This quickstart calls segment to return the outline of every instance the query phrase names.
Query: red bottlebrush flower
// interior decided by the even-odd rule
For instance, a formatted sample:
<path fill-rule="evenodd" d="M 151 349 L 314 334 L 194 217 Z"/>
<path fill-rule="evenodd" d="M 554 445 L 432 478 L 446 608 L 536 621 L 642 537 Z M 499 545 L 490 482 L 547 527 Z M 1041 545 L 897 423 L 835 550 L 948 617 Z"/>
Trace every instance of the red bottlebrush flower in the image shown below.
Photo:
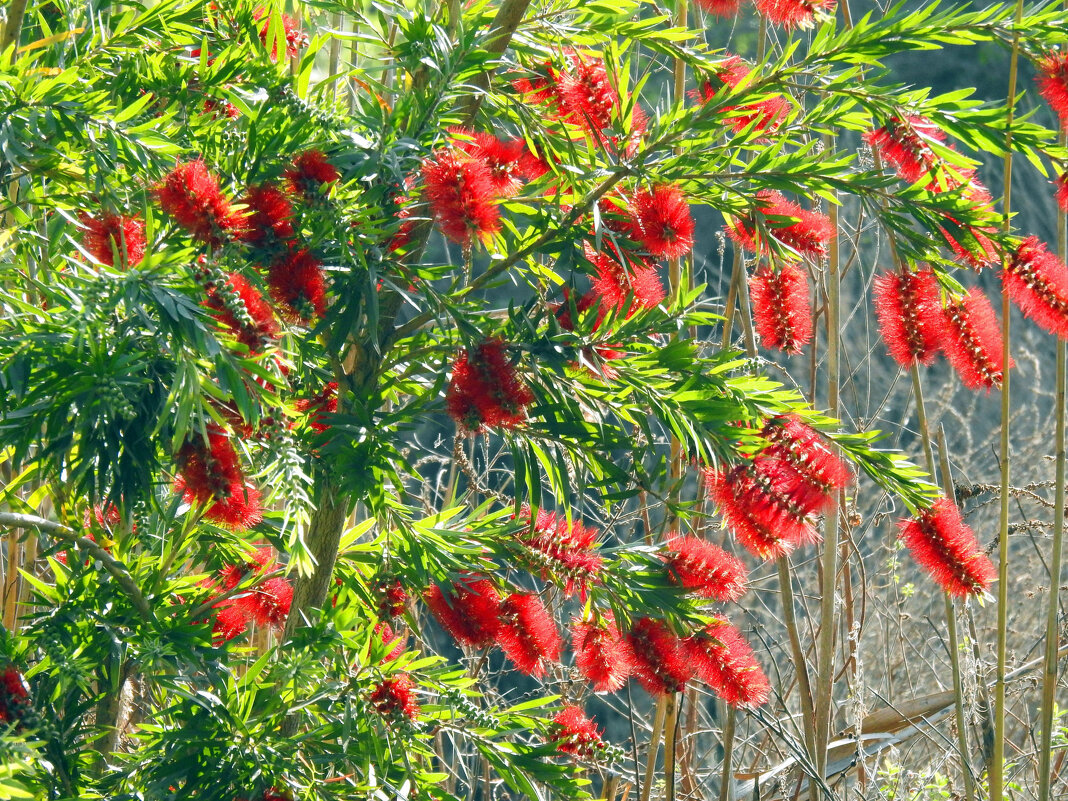
<path fill-rule="evenodd" d="M 337 168 L 328 161 L 324 153 L 316 149 L 311 149 L 295 156 L 290 167 L 283 172 L 287 185 L 291 193 L 308 201 L 317 200 L 321 195 L 321 187 L 325 184 L 334 184 L 341 176 Z"/>
<path fill-rule="evenodd" d="M 671 578 L 684 588 L 695 592 L 705 598 L 721 601 L 736 601 L 746 593 L 747 574 L 744 565 L 741 561 L 724 550 L 696 536 L 676 537 L 668 545 L 665 556 Z"/>
<path fill-rule="evenodd" d="M 759 267 L 749 283 L 755 327 L 764 348 L 782 350 L 789 354 L 797 354 L 811 341 L 813 333 L 808 284 L 805 271 L 796 265 L 785 262 L 777 271 L 766 265 Z"/>
<path fill-rule="evenodd" d="M 252 618 L 261 626 L 273 626 L 280 629 L 284 626 L 291 608 L 293 593 L 293 588 L 289 581 L 282 577 L 276 577 L 267 580 L 259 585 L 247 596 L 247 609 Z"/>
<path fill-rule="evenodd" d="M 846 487 L 852 479 L 852 473 L 844 461 L 835 454 L 821 434 L 794 416 L 781 415 L 769 418 L 760 434 L 771 443 L 755 459 L 757 472 L 770 478 L 772 484 L 798 508 L 809 514 L 824 512 L 833 505 L 834 493 Z"/>
<path fill-rule="evenodd" d="M 254 620 L 261 626 L 274 626 L 279 628 L 283 626 L 291 608 L 293 589 L 290 583 L 284 577 L 275 577 L 259 583 L 247 592 L 234 597 L 234 603 L 241 611 L 247 620 Z M 259 548 L 251 561 L 240 565 L 228 565 L 219 572 L 225 590 L 231 590 L 238 586 L 249 574 L 262 575 L 271 573 L 279 569 L 279 565 L 275 562 L 273 551 L 269 548 Z"/>
<path fill-rule="evenodd" d="M 757 132 L 774 132 L 790 113 L 791 103 L 782 95 L 775 95 L 764 100 L 741 106 L 729 106 L 724 108 L 724 112 L 741 112 L 725 119 L 736 133 L 740 133 L 752 124 Z M 720 64 L 715 74 L 720 81 L 731 88 L 735 88 L 748 79 L 752 71 L 746 62 L 741 58 L 731 55 Z M 705 81 L 693 95 L 695 100 L 702 104 L 709 102 L 717 93 L 718 88 L 709 81 Z"/>
<path fill-rule="evenodd" d="M 1062 338 L 1068 338 L 1068 268 L 1056 255 L 1049 252 L 1036 236 L 1030 236 L 1021 242 L 1002 274 L 1003 284 L 1010 297 L 1025 316 L 1035 321 L 1041 328 Z"/>
<path fill-rule="evenodd" d="M 766 703 L 770 694 L 770 684 L 751 648 L 742 635 L 735 628 L 724 621 L 716 621 L 687 639 L 687 643 L 698 676 L 710 686 L 716 694 L 733 707 L 756 707 Z"/>
<path fill-rule="evenodd" d="M 598 619 L 584 620 L 576 618 L 572 621 L 572 642 L 576 667 L 581 675 L 592 683 L 595 692 L 614 692 L 623 686 L 632 669 L 632 657 L 630 644 L 621 636 L 611 612 L 605 612 Z"/>
<path fill-rule="evenodd" d="M 588 243 L 585 247 L 585 255 L 595 267 L 596 276 L 592 281 L 592 299 L 580 301 L 580 312 L 592 304 L 594 297 L 598 302 L 601 317 L 609 310 L 623 312 L 628 318 L 640 309 L 652 309 L 664 300 L 666 295 L 656 265 L 639 259 L 627 259 L 627 268 L 605 253 L 595 251 Z"/>
<path fill-rule="evenodd" d="M 299 412 L 308 415 L 308 426 L 317 432 L 322 432 L 331 428 L 322 415 L 336 413 L 338 401 L 337 396 L 338 386 L 337 382 L 328 382 L 319 394 L 309 399 L 301 399 L 296 401 L 296 407 Z"/>
<path fill-rule="evenodd" d="M 300 21 L 292 16 L 282 13 L 282 24 L 286 58 L 293 58 L 297 56 L 300 48 L 307 46 L 309 37 L 300 30 Z M 267 9 L 261 8 L 254 12 L 255 20 L 267 19 L 260 31 L 260 39 L 264 47 L 269 47 L 268 40 L 270 33 L 270 20 Z M 278 41 L 271 52 L 271 61 L 278 61 L 281 55 L 282 42 Z"/>
<path fill-rule="evenodd" d="M 248 625 L 245 613 L 233 600 L 227 600 L 216 606 L 217 610 L 213 627 L 214 643 L 227 642 L 243 634 L 247 629 Z"/>
<path fill-rule="evenodd" d="M 786 200 L 781 193 L 771 190 L 762 190 L 757 193 L 755 213 L 760 215 L 769 235 L 801 256 L 818 259 L 827 254 L 827 244 L 834 235 L 834 229 L 827 216 L 801 207 L 796 203 Z M 757 226 L 753 218 L 742 219 L 732 218 L 728 224 L 728 233 L 734 242 L 751 251 L 764 252 L 758 246 L 756 234 Z M 790 218 L 789 222 L 781 218 Z"/>
<path fill-rule="evenodd" d="M 694 670 L 681 640 L 673 634 L 664 622 L 645 617 L 635 622 L 627 636 L 632 655 L 632 672 L 646 691 L 653 696 L 681 691 L 689 680 L 694 677 Z"/>
<path fill-rule="evenodd" d="M 211 173 L 203 161 L 197 160 L 179 165 L 166 176 L 161 184 L 153 190 L 161 208 L 194 237 L 214 247 L 220 246 L 228 235 L 241 235 L 245 220 L 232 206 L 229 200 L 223 197 L 218 181 Z"/>
<path fill-rule="evenodd" d="M 600 531 L 575 520 L 568 522 L 565 516 L 541 510 L 536 516 L 533 529 L 525 528 L 518 533 L 518 538 L 530 551 L 530 559 L 535 568 L 540 568 L 542 579 L 564 579 L 566 595 L 579 594 L 584 599 L 590 583 L 596 581 L 604 560 L 592 550 Z M 529 523 L 531 513 L 525 508 L 518 519 Z"/>
<path fill-rule="evenodd" d="M 554 717 L 549 739 L 556 744 L 560 752 L 588 759 L 604 748 L 605 744 L 595 722 L 588 718 L 580 707 L 568 705 Z"/>
<path fill-rule="evenodd" d="M 176 491 L 183 492 L 187 502 L 202 504 L 211 502 L 205 513 L 205 519 L 236 530 L 242 530 L 251 527 L 262 520 L 259 491 L 254 487 L 246 486 L 233 446 L 222 431 L 209 429 L 207 445 L 197 434 L 187 440 L 175 455 L 179 472 L 175 484 Z"/>
<path fill-rule="evenodd" d="M 384 579 L 375 586 L 375 594 L 378 599 L 377 608 L 381 615 L 388 618 L 393 618 L 403 615 L 407 607 L 408 595 L 403 585 L 399 579 Z"/>
<path fill-rule="evenodd" d="M 735 16 L 739 12 L 741 5 L 741 0 L 697 0 L 697 5 L 702 8 L 705 12 L 716 16 L 725 17 Z"/>
<path fill-rule="evenodd" d="M 520 672 L 537 677 L 545 676 L 545 662 L 559 662 L 561 647 L 561 640 L 553 619 L 538 596 L 531 594 L 513 593 L 504 600 L 500 608 L 500 625 L 497 635 L 497 643 Z"/>
<path fill-rule="evenodd" d="M 474 132 L 461 128 L 456 128 L 451 131 L 459 136 L 453 142 L 455 147 L 472 158 L 485 164 L 489 169 L 493 193 L 499 197 L 511 197 L 517 194 L 527 171 L 530 166 L 525 160 L 530 154 L 523 139 L 503 141 L 492 134 L 484 132 Z"/>
<path fill-rule="evenodd" d="M 55 560 L 67 567 L 68 563 L 68 555 L 71 551 L 63 551 L 55 554 Z M 85 535 L 88 540 L 92 542 L 97 542 L 96 538 L 92 532 L 87 532 Z M 88 558 L 84 562 L 84 566 L 88 567 L 92 560 Z"/>
<path fill-rule="evenodd" d="M 282 190 L 272 184 L 261 184 L 249 187 L 241 201 L 248 209 L 246 223 L 245 239 L 256 246 L 267 246 L 284 242 L 293 238 L 294 232 L 292 220 L 294 212 L 291 203 Z"/>
<path fill-rule="evenodd" d="M 484 578 L 469 578 L 454 584 L 448 596 L 439 587 L 434 586 L 423 596 L 428 607 L 441 626 L 460 644 L 480 648 L 495 644 L 500 628 L 499 615 L 501 607 L 501 599 L 499 593 L 490 581 Z"/>
<path fill-rule="evenodd" d="M 0 675 L 0 722 L 11 724 L 18 723 L 26 714 L 30 708 L 29 688 L 23 676 L 13 664 L 9 664 Z"/>
<path fill-rule="evenodd" d="M 525 407 L 534 401 L 532 393 L 522 382 L 515 368 L 508 359 L 504 343 L 494 338 L 473 348 L 463 350 L 454 364 L 452 377 L 446 395 L 446 408 L 460 428 L 474 435 L 489 427 L 513 428 L 525 419 Z"/>
<path fill-rule="evenodd" d="M 984 388 L 988 390 L 1001 387 L 1004 369 L 1002 336 L 994 310 L 986 296 L 977 288 L 972 288 L 963 299 L 951 301 L 945 308 L 946 334 L 943 345 L 947 359 L 957 372 L 968 389 Z M 1010 358 L 1009 369 L 1015 365 Z"/>
<path fill-rule="evenodd" d="M 401 674 L 384 680 L 377 685 L 371 695 L 370 700 L 377 713 L 386 716 L 402 715 L 410 720 L 416 720 L 420 713 L 420 708 L 414 694 L 415 684 L 407 674 Z"/>
<path fill-rule="evenodd" d="M 832 11 L 836 5 L 836 0 L 755 0 L 756 9 L 771 22 L 788 30 L 795 28 L 812 28 L 816 23 L 818 15 L 824 15 Z"/>
<path fill-rule="evenodd" d="M 1043 56 L 1038 62 L 1039 73 L 1036 77 L 1040 93 L 1058 115 L 1062 128 L 1068 129 L 1068 52 L 1053 51 Z"/>
<path fill-rule="evenodd" d="M 240 110 L 232 103 L 226 100 L 220 101 L 210 98 L 204 100 L 202 110 L 205 115 L 209 115 L 213 119 L 217 119 L 220 108 L 223 114 L 229 119 L 238 119 L 241 115 Z"/>
<path fill-rule="evenodd" d="M 574 73 L 561 73 L 557 79 L 556 92 L 563 120 L 584 130 L 596 134 L 611 126 L 613 111 L 619 104 L 619 96 L 609 79 L 603 59 L 588 59 L 573 49 L 569 54 Z"/>
<path fill-rule="evenodd" d="M 693 249 L 695 224 L 684 196 L 680 188 L 672 185 L 658 185 L 651 191 L 642 189 L 637 192 L 630 207 L 631 218 L 630 231 L 632 238 L 641 243 L 648 253 L 657 258 L 680 258 Z"/>
<path fill-rule="evenodd" d="M 117 255 L 120 267 L 129 267 L 136 266 L 143 260 L 146 244 L 144 222 L 137 217 L 129 217 L 113 214 L 105 214 L 98 218 L 83 213 L 79 219 L 84 227 L 82 239 L 83 248 L 98 262 L 108 266 L 115 266 Z"/>
<path fill-rule="evenodd" d="M 820 538 L 805 510 L 777 491 L 776 483 L 760 473 L 751 465 L 739 465 L 725 473 L 709 468 L 705 471 L 705 482 L 710 499 L 718 506 L 726 524 L 741 544 L 758 558 L 767 559 L 780 557 L 790 552 L 795 546 L 819 542 Z"/>
<path fill-rule="evenodd" d="M 380 621 L 375 626 L 373 631 L 377 637 L 376 646 L 380 645 L 383 650 L 388 649 L 383 656 L 383 661 L 392 661 L 405 652 L 407 645 L 407 634 L 403 631 L 399 633 L 394 631 L 393 627 L 387 621 Z"/>
<path fill-rule="evenodd" d="M 278 336 L 279 331 L 273 310 L 256 288 L 237 272 L 227 275 L 228 291 L 222 293 L 216 286 L 209 286 L 205 305 L 213 311 L 213 317 L 222 325 L 230 329 L 239 341 L 252 352 L 260 351 Z"/>
<path fill-rule="evenodd" d="M 915 560 L 946 592 L 958 596 L 984 593 L 996 577 L 996 570 L 987 556 L 979 547 L 976 535 L 962 520 L 957 506 L 948 498 L 942 496 L 928 509 L 924 509 L 912 519 L 897 521 L 901 538 Z"/>
<path fill-rule="evenodd" d="M 291 250 L 270 266 L 267 281 L 271 295 L 277 303 L 284 307 L 284 316 L 289 322 L 309 324 L 315 319 L 322 316 L 326 310 L 326 280 L 320 263 L 307 249 Z"/>
<path fill-rule="evenodd" d="M 559 113 L 557 87 L 560 75 L 551 62 L 546 61 L 532 70 L 531 77 L 518 79 L 512 82 L 512 87 L 518 92 L 524 95 L 523 103 L 538 104 L 547 103 L 553 106 L 556 112 Z"/>
<path fill-rule="evenodd" d="M 935 124 L 920 116 L 892 117 L 884 126 L 865 135 L 866 140 L 877 154 L 894 167 L 899 177 L 911 184 L 917 183 L 939 161 L 931 147 L 930 142 L 944 142 L 946 136 Z"/>
<path fill-rule="evenodd" d="M 1059 208 L 1064 211 L 1068 212 L 1068 172 L 1057 178 L 1055 183 L 1056 187 L 1056 200 Z"/>
<path fill-rule="evenodd" d="M 882 337 L 892 358 L 903 367 L 908 367 L 916 360 L 929 365 L 942 348 L 945 329 L 937 279 L 931 269 L 902 272 L 885 272 L 874 279 L 873 302 Z"/>
<path fill-rule="evenodd" d="M 483 161 L 474 158 L 456 148 L 443 148 L 422 163 L 422 175 L 428 200 L 434 216 L 446 237 L 459 244 L 469 245 L 473 239 L 486 240 L 500 229 L 499 210 L 495 200 L 494 178 L 489 166 Z"/>
<path fill-rule="evenodd" d="M 89 528 L 94 526 L 108 532 L 116 528 L 121 522 L 121 513 L 117 506 L 110 503 L 105 507 L 98 505 L 94 505 L 91 510 L 86 510 L 83 516 L 83 528 Z"/>

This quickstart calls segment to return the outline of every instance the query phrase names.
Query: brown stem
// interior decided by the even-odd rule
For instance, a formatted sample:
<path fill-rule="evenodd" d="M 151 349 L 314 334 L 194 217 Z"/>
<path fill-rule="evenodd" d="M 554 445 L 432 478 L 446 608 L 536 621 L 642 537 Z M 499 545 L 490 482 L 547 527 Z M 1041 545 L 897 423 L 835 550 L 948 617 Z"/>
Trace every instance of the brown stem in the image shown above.
<path fill-rule="evenodd" d="M 736 724 L 736 711 L 734 707 L 728 706 L 726 719 L 722 733 L 723 759 L 721 770 L 721 781 L 719 795 L 719 801 L 733 801 L 733 781 L 732 770 L 734 743 Z"/>
<path fill-rule="evenodd" d="M 17 44 L 23 23 L 28 0 L 12 0 L 7 12 L 7 22 L 0 37 L 0 53 L 4 52 L 8 47 Z M 13 52 L 12 62 L 16 59 Z"/>

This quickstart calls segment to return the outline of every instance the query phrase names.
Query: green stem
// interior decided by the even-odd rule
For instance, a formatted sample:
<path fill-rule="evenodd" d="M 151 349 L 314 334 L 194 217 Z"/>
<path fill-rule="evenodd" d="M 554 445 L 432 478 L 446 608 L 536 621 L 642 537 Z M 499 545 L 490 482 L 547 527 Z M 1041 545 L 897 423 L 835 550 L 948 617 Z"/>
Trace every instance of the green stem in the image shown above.
<path fill-rule="evenodd" d="M 815 703 L 815 739 L 816 751 L 813 759 L 821 778 L 825 778 L 832 709 L 835 633 L 834 604 L 837 581 L 839 548 L 839 495 L 833 507 L 827 514 L 822 560 L 821 610 L 817 662 L 817 685 Z M 828 260 L 825 316 L 827 337 L 828 391 L 828 414 L 836 419 L 840 412 L 839 384 L 840 306 L 840 289 L 837 205 L 831 204 L 829 211 L 833 234 L 831 239 Z M 816 792 L 813 784 L 813 799 Z"/>
<path fill-rule="evenodd" d="M 1065 391 L 1068 348 L 1064 340 L 1058 340 L 1056 359 L 1056 411 L 1054 528 L 1050 570 L 1050 582 L 1045 639 L 1045 658 L 1040 716 L 1039 767 L 1039 784 L 1038 801 L 1048 801 L 1051 797 L 1051 765 L 1054 706 L 1056 698 L 1059 633 L 1058 618 L 1065 516 L 1066 420 Z M 1063 264 L 1068 259 L 1068 230 L 1066 226 L 1066 215 L 1062 209 L 1057 212 L 1057 241 L 1058 255 Z M 1068 135 L 1062 129 L 1058 142 L 1063 148 L 1068 140 Z"/>
<path fill-rule="evenodd" d="M 944 598 L 949 640 L 949 645 L 954 693 L 955 715 L 962 772 L 966 801 L 975 801 L 975 782 L 972 772 L 966 727 L 966 720 L 963 703 L 963 686 L 959 652 L 960 651 L 955 610 L 952 598 L 949 593 L 945 593 Z M 955 491 L 945 438 L 944 430 L 940 428 L 938 442 L 942 484 L 946 498 L 955 499 Z M 918 370 L 914 365 L 914 370 L 917 374 L 916 385 L 919 390 Z M 928 470 L 934 475 L 932 463 Z M 929 431 L 924 424 L 924 432 Z"/>
<path fill-rule="evenodd" d="M 736 711 L 733 706 L 728 706 L 726 719 L 722 732 L 723 760 L 721 774 L 721 781 L 719 793 L 719 801 L 733 801 L 733 785 L 732 768 L 735 732 L 736 726 Z"/>
<path fill-rule="evenodd" d="M 1000 483 L 999 554 L 997 626 L 997 661 L 995 685 L 995 742 L 989 773 L 989 801 L 1002 801 L 1004 790 L 1005 730 L 1005 680 L 1007 656 L 1007 644 L 1008 578 L 1010 475 L 1011 456 L 1009 434 L 1011 409 L 1010 398 L 1010 297 L 1003 287 L 1002 299 L 1003 349 L 1002 356 L 1003 368 L 1001 408 L 1000 465 L 1001 470 Z M 1006 151 L 1004 159 L 1003 229 L 1006 234 L 1011 230 L 1012 148 L 1012 128 L 1014 117 L 1019 54 L 1019 31 L 1023 15 L 1023 0 L 1017 0 L 1015 13 L 1007 97 L 1006 136 Z M 1008 253 L 1002 255 L 1003 263 L 1007 261 Z"/>

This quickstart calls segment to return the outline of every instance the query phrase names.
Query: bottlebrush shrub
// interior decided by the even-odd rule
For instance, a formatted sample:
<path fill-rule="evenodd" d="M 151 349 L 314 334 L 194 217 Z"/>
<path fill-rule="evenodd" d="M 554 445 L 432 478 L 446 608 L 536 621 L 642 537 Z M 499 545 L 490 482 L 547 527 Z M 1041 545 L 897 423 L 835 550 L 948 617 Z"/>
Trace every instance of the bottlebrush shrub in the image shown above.
<path fill-rule="evenodd" d="M 1010 296 L 1026 317 L 1033 319 L 1040 327 L 1062 338 L 1068 337 L 1068 267 L 1053 254 L 1048 252 L 1044 244 L 1032 235 L 1021 242 L 1004 269 L 1002 276 L 1003 285 Z"/>
<path fill-rule="evenodd" d="M 989 261 L 1027 232 L 1001 232 L 977 165 L 1002 154 L 1006 109 L 993 101 L 972 106 L 953 87 L 902 89 L 894 70 L 909 48 L 982 45 L 986 57 L 1017 36 L 1024 54 L 1052 53 L 1068 16 L 1053 6 L 1028 12 L 894 7 L 842 23 L 823 1 L 713 2 L 670 20 L 620 2 L 511 5 L 508 26 L 495 5 L 380 2 L 369 16 L 325 0 L 288 19 L 277 3 L 183 0 L 86 19 L 80 6 L 30 0 L 9 59 L 0 59 L 0 140 L 6 203 L 0 226 L 0 503 L 5 528 L 2 666 L 18 725 L 6 732 L 3 790 L 33 798 L 259 799 L 605 797 L 622 783 L 644 788 L 645 762 L 661 751 L 641 724 L 624 757 L 609 741 L 657 696 L 693 688 L 736 705 L 735 763 L 771 770 L 767 755 L 797 750 L 767 720 L 804 720 L 783 599 L 766 559 L 795 554 L 797 598 L 870 598 L 872 610 L 921 601 L 923 592 L 888 603 L 881 576 L 887 507 L 917 509 L 916 539 L 931 564 L 974 593 L 977 547 L 932 506 L 936 492 L 905 455 L 814 411 L 833 385 L 845 420 L 905 419 L 896 395 L 873 411 L 884 354 L 863 335 L 876 242 L 899 263 L 929 266 L 948 295 L 942 347 L 969 384 L 992 387 L 1002 380 L 996 322 L 960 267 Z M 923 270 L 920 287 L 880 289 L 887 343 L 900 361 L 925 360 L 937 345 L 921 329 L 939 300 Z M 1062 157 L 1037 114 L 1012 124 L 1012 150 L 1059 170 Z M 830 521 L 856 521 L 841 570 L 820 582 L 809 568 Z M 678 755 L 723 725 L 680 694 Z M 1058 290 L 1025 247 L 1011 276 L 1048 306 Z M 693 796 L 714 794 L 720 765 L 678 761 Z M 942 655 L 927 637 L 903 638 L 915 665 L 938 665 Z M 873 670 L 868 617 L 857 614 L 856 662 Z M 753 342 L 812 357 L 770 363 L 779 353 L 738 354 Z M 83 526 L 83 511 L 112 504 L 121 518 Z M 828 688 L 836 709 L 853 688 L 849 670 Z M 801 653 L 814 652 L 811 620 L 797 619 Z M 829 358 L 827 321 L 838 319 L 839 360 Z M 776 25 L 758 54 L 752 29 Z M 840 636 L 852 628 L 836 616 L 823 630 Z M 840 202 L 839 231 L 822 210 Z"/>

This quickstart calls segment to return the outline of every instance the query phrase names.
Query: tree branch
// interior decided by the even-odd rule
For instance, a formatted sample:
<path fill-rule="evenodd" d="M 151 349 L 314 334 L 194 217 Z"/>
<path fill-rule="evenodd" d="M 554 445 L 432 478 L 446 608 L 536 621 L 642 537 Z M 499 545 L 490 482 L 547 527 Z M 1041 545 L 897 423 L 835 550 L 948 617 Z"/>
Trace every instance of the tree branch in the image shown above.
<path fill-rule="evenodd" d="M 32 515 L 4 512 L 0 512 L 0 526 L 28 529 L 33 528 L 62 538 L 78 545 L 81 549 L 86 550 L 102 563 L 105 569 L 117 582 L 142 618 L 147 622 L 151 622 L 154 618 L 151 608 L 147 601 L 125 566 L 98 544 L 87 538 L 78 536 L 74 531 L 59 523 Z"/>

